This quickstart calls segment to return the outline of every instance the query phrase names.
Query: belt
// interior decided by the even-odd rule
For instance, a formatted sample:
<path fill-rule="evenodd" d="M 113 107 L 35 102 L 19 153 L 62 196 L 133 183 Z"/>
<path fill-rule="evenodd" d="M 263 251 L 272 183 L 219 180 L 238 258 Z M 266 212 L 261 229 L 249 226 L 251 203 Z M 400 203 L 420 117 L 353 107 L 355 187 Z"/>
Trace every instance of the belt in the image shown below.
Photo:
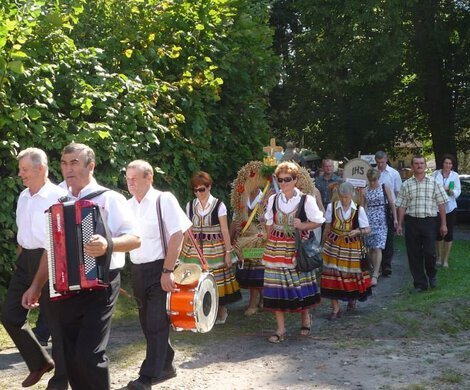
<path fill-rule="evenodd" d="M 135 264 L 136 263 L 132 263 L 132 267 L 143 268 L 150 268 L 156 265 L 161 264 L 160 262 L 161 262 L 165 259 L 158 259 L 147 262 Z"/>
<path fill-rule="evenodd" d="M 410 218 L 412 219 L 419 220 L 432 219 L 436 217 L 436 216 L 419 217 L 409 216 L 411 215 L 405 215 L 406 218 Z"/>
<path fill-rule="evenodd" d="M 32 255 L 36 254 L 40 254 L 45 250 L 44 248 L 28 249 L 22 247 L 21 252 Z"/>

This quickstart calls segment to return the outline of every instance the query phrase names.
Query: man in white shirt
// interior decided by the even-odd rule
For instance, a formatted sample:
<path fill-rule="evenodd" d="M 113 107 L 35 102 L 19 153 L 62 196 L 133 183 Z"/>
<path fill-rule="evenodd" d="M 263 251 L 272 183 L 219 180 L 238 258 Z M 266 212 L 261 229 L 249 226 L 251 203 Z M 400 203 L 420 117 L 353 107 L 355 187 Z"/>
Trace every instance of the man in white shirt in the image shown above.
<path fill-rule="evenodd" d="M 63 362 L 63 353 L 55 329 L 56 324 L 51 316 L 54 306 L 48 299 L 48 290 L 46 286 L 41 302 L 42 313 L 46 315 L 53 338 L 52 354 L 54 361 L 40 344 L 28 325 L 27 318 L 29 310 L 22 306 L 21 301 L 23 294 L 31 284 L 41 261 L 41 257 L 47 258 L 47 226 L 44 212 L 67 192 L 48 181 L 48 161 L 45 152 L 37 148 L 29 148 L 20 152 L 18 156 L 19 166 L 19 175 L 23 183 L 27 188 L 21 192 L 18 200 L 16 213 L 18 252 L 15 271 L 12 277 L 2 309 L 2 323 L 14 342 L 31 372 L 21 385 L 28 388 L 38 382 L 45 373 L 52 370 L 55 362 L 55 375 L 49 380 L 48 388 L 66 389 L 68 385 Z"/>
<path fill-rule="evenodd" d="M 125 264 L 125 253 L 140 246 L 140 240 L 134 227 L 133 216 L 125 197 L 98 184 L 93 176 L 95 165 L 95 152 L 85 144 L 71 143 L 63 149 L 61 159 L 61 170 L 68 187 L 68 199 L 77 200 L 93 193 L 101 193 L 90 199 L 101 208 L 102 214 L 111 236 L 112 254 L 109 272 L 109 286 L 103 289 L 83 290 L 72 296 L 58 301 L 59 326 L 63 341 L 68 378 L 73 389 L 105 390 L 110 388 L 109 369 L 109 361 L 106 355 L 106 349 L 109 338 L 112 315 L 119 292 L 120 284 L 120 270 Z M 47 278 L 47 265 L 41 264 L 40 269 L 35 278 L 31 287 L 23 297 L 23 307 L 32 307 L 36 305 L 39 293 Z M 98 234 L 94 234 L 84 248 L 88 255 L 95 258 L 104 255 L 108 249 L 108 239 Z"/>
<path fill-rule="evenodd" d="M 377 164 L 377 168 L 380 172 L 379 183 L 384 184 L 390 188 L 393 200 L 395 202 L 401 187 L 402 181 L 399 172 L 390 166 L 388 164 L 388 159 L 387 154 L 383 151 L 378 151 L 375 155 L 375 160 Z M 387 277 L 392 274 L 392 260 L 394 252 L 394 228 L 393 219 L 389 219 L 387 235 L 386 245 L 382 252 L 382 259 L 381 268 L 382 276 Z"/>
<path fill-rule="evenodd" d="M 176 372 L 173 365 L 174 351 L 169 340 L 170 323 L 166 310 L 167 292 L 174 290 L 173 271 L 182 246 L 184 234 L 192 225 L 173 194 L 159 191 L 152 187 L 153 179 L 153 169 L 148 162 L 141 160 L 136 160 L 127 165 L 126 178 L 129 191 L 133 196 L 128 201 L 137 221 L 137 229 L 142 241 L 141 247 L 130 252 L 132 267 L 132 282 L 134 295 L 139 304 L 139 315 L 141 326 L 147 342 L 146 355 L 139 372 L 139 378 L 128 383 L 127 388 L 133 390 L 142 390 L 151 389 L 151 386 L 176 376 Z"/>

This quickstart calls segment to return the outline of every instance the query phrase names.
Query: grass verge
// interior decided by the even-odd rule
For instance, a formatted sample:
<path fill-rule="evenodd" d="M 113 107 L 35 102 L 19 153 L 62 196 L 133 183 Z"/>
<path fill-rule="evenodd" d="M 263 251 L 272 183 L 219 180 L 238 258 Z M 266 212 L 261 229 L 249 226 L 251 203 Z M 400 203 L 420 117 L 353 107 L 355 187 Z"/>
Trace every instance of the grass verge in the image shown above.
<path fill-rule="evenodd" d="M 438 281 L 438 287 L 423 293 L 414 293 L 411 285 L 407 286 L 392 302 L 388 310 L 386 321 L 399 325 L 403 330 L 402 336 L 409 337 L 427 337 L 431 335 L 455 335 L 460 332 L 470 330 L 470 303 L 467 298 L 470 294 L 470 284 L 467 277 L 470 273 L 470 263 L 467 258 L 470 251 L 470 241 L 456 240 L 453 245 L 449 262 L 449 268 L 439 268 L 437 277 Z M 406 254 L 404 239 L 400 237 L 396 239 L 396 248 Z M 385 321 L 383 317 L 378 321 Z"/>

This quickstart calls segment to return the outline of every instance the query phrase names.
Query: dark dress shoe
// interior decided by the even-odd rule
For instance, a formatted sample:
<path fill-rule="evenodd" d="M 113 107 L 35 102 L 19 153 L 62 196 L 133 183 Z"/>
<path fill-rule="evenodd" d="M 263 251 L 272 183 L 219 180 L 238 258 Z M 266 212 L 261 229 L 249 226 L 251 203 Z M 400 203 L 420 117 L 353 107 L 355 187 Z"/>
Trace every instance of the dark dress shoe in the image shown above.
<path fill-rule="evenodd" d="M 427 291 L 427 288 L 417 287 L 413 290 L 417 293 L 422 293 Z"/>
<path fill-rule="evenodd" d="M 28 387 L 32 386 L 38 382 L 46 372 L 48 372 L 54 369 L 54 364 L 51 362 L 47 362 L 44 366 L 37 370 L 30 372 L 30 373 L 26 379 L 22 382 L 22 387 Z"/>
<path fill-rule="evenodd" d="M 437 287 L 437 282 L 436 278 L 431 278 L 433 279 L 429 279 L 429 285 L 431 289 L 432 287 L 432 289 Z"/>
<path fill-rule="evenodd" d="M 151 390 L 152 387 L 151 378 L 143 376 L 139 376 L 139 378 L 133 381 L 130 381 L 127 386 L 127 389 L 132 390 Z"/>
<path fill-rule="evenodd" d="M 175 377 L 177 376 L 176 369 L 174 368 L 170 368 L 172 369 L 162 371 L 162 375 L 161 376 L 152 378 L 151 383 L 153 385 L 155 385 Z"/>

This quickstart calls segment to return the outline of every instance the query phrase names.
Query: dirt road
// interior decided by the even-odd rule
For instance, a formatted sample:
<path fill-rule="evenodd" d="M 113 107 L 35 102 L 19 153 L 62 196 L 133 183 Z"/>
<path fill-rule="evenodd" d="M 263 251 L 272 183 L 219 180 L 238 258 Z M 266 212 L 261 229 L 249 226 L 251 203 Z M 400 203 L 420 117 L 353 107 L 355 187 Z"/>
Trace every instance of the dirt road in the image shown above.
<path fill-rule="evenodd" d="M 391 301 L 410 291 L 410 277 L 403 253 L 397 253 L 391 278 L 381 279 L 373 295 L 367 302 L 359 303 L 357 312 L 332 323 L 325 319 L 330 307 L 326 301 L 313 311 L 312 336 L 303 338 L 299 334 L 299 316 L 293 314 L 288 316 L 288 340 L 276 346 L 265 341 L 275 328 L 272 313 L 259 313 L 249 318 L 243 316 L 245 301 L 229 308 L 230 313 L 226 325 L 218 325 L 209 334 L 172 333 L 176 352 L 176 363 L 179 376 L 153 388 L 177 390 L 182 389 L 344 389 L 470 389 L 470 333 L 460 334 L 456 337 L 442 335 L 427 339 L 419 336 L 419 322 L 417 336 L 409 337 L 396 318 L 393 326 L 386 320 L 398 314 L 391 311 Z M 125 389 L 128 382 L 136 377 L 143 354 L 144 345 L 138 322 L 114 325 L 110 345 L 112 389 Z M 18 389 L 28 371 L 16 349 L 0 351 L 1 389 Z M 45 389 L 48 377 L 46 377 L 32 389 Z"/>

